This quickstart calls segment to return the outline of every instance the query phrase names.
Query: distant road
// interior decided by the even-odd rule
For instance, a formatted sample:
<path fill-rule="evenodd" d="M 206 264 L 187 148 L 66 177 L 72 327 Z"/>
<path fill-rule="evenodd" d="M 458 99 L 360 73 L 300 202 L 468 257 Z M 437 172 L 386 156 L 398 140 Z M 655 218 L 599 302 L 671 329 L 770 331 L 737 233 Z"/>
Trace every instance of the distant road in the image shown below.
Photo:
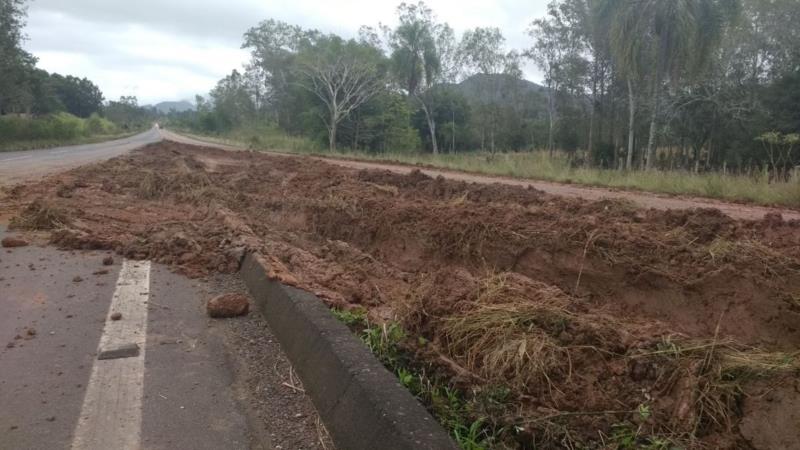
<path fill-rule="evenodd" d="M 163 140 L 159 129 L 153 128 L 145 132 L 123 139 L 101 143 L 53 148 L 49 149 L 12 152 L 0 152 L 0 185 L 11 184 L 32 178 L 43 176 L 53 172 L 70 169 L 82 165 L 111 158 L 140 147 Z"/>

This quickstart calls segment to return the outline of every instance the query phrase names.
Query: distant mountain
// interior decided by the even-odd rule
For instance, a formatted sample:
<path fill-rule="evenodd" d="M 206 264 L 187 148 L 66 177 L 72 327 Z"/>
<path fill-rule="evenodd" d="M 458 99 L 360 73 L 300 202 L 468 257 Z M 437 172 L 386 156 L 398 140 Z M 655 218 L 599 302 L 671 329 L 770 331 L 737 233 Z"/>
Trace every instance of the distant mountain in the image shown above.
<path fill-rule="evenodd" d="M 161 113 L 166 114 L 172 111 L 177 112 L 182 112 L 195 109 L 195 106 L 191 103 L 187 101 L 165 101 L 149 107 L 155 109 Z"/>
<path fill-rule="evenodd" d="M 455 85 L 449 85 L 449 89 L 454 89 L 472 103 L 498 103 L 508 105 L 523 103 L 534 109 L 545 111 L 547 106 L 547 88 L 530 81 L 516 78 L 503 74 L 490 75 L 486 74 L 476 74 Z"/>
<path fill-rule="evenodd" d="M 476 74 L 466 79 L 457 85 L 458 90 L 467 97 L 479 97 L 482 90 L 489 88 L 489 90 L 495 90 L 492 88 L 499 88 L 499 90 L 507 90 L 513 92 L 517 95 L 525 95 L 533 93 L 540 93 L 546 96 L 547 88 L 536 83 L 523 79 L 515 78 L 508 75 L 502 74 L 491 75 L 487 74 Z"/>

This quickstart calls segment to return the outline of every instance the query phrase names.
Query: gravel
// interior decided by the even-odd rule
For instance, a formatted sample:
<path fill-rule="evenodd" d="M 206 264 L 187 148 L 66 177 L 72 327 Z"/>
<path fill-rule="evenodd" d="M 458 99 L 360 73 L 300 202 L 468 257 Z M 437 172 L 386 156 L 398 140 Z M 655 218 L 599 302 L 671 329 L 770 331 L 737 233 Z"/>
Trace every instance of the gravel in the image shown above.
<path fill-rule="evenodd" d="M 260 448 L 292 450 L 330 450 L 334 447 L 310 399 L 304 392 L 302 384 L 281 347 L 258 310 L 252 308 L 247 316 L 226 320 L 226 344 L 232 357 L 240 400 L 250 416 L 252 431 L 265 445 Z M 232 292 L 248 293 L 238 275 L 217 275 L 210 278 L 208 284 L 211 295 Z"/>

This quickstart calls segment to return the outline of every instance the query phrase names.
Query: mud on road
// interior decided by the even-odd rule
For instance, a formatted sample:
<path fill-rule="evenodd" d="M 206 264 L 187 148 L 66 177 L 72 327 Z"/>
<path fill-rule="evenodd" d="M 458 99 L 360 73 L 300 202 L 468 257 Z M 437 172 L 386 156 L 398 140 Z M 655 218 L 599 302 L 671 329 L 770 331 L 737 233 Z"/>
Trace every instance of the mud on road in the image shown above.
<path fill-rule="evenodd" d="M 800 224 L 771 214 L 758 221 L 734 220 L 716 210 L 661 211 L 637 209 L 629 203 L 558 198 L 533 189 L 452 181 L 422 175 L 348 169 L 313 160 L 220 150 L 165 142 L 98 164 L 83 167 L 34 183 L 7 188 L 0 198 L 0 215 L 13 215 L 12 227 L 51 232 L 51 242 L 65 248 L 111 249 L 126 257 L 152 259 L 193 277 L 236 272 L 243 251 L 257 250 L 266 256 L 276 277 L 316 294 L 334 308 L 366 311 L 373 323 L 400 322 L 409 337 L 404 349 L 420 364 L 469 398 L 469 414 L 495 435 L 494 446 L 523 448 L 612 447 L 628 441 L 641 444 L 669 442 L 688 447 L 735 448 L 790 448 L 800 440 L 797 424 L 800 401 L 797 349 L 800 344 Z"/>

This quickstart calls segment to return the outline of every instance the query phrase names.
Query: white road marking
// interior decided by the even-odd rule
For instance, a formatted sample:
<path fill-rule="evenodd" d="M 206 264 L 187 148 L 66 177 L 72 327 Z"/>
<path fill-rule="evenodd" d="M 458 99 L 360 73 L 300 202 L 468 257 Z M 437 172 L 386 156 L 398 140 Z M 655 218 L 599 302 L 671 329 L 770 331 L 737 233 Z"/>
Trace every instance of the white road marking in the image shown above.
<path fill-rule="evenodd" d="M 134 343 L 141 347 L 138 357 L 106 360 L 95 360 L 72 444 L 72 450 L 140 450 L 145 353 L 149 291 L 150 262 L 124 260 L 107 317 L 98 352 Z M 122 314 L 121 320 L 113 321 L 111 315 L 117 312 Z"/>

